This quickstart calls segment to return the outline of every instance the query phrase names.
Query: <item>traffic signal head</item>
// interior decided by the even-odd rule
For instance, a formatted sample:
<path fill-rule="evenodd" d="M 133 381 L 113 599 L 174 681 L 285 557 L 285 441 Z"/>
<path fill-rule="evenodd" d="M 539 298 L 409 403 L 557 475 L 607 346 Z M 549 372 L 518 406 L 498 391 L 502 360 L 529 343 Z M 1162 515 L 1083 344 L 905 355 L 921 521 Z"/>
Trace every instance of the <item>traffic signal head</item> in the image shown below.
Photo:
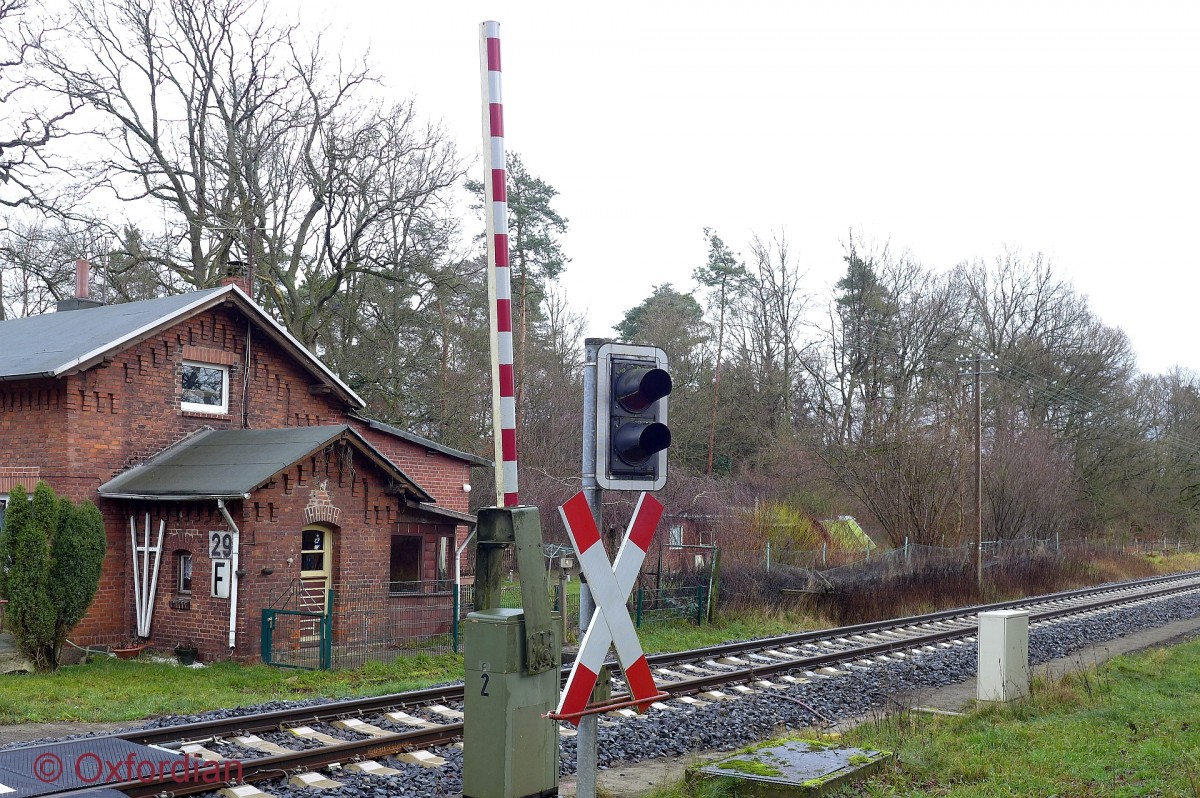
<path fill-rule="evenodd" d="M 667 421 L 667 398 L 673 387 L 664 352 L 656 347 L 608 343 L 600 347 L 597 357 L 597 446 L 596 475 L 599 486 L 610 489 L 657 490 L 666 485 L 666 450 L 672 441 Z"/>

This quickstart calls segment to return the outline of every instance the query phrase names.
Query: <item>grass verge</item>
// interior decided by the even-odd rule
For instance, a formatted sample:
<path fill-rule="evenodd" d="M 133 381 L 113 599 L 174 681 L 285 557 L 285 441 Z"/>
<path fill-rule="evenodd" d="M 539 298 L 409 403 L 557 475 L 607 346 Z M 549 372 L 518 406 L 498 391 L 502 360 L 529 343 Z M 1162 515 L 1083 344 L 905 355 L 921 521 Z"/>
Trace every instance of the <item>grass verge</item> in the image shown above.
<path fill-rule="evenodd" d="M 780 610 L 742 611 L 700 626 L 688 621 L 673 621 L 645 625 L 637 631 L 644 650 L 648 653 L 674 652 L 735 641 L 777 636 L 810 629 L 816 629 L 824 626 L 817 619 L 799 612 Z"/>
<path fill-rule="evenodd" d="M 834 794 L 841 796 L 905 798 L 996 798 L 1018 796 L 1122 798 L 1129 796 L 1172 796 L 1200 798 L 1200 694 L 1193 688 L 1200 676 L 1200 645 L 1200 641 L 1113 659 L 1096 669 L 1081 669 L 1056 679 L 1035 678 L 1031 695 L 1023 701 L 984 707 L 960 718 L 905 711 L 877 719 L 846 733 L 838 743 L 869 749 L 895 751 L 899 758 L 881 772 Z M 729 788 L 718 781 L 678 782 L 658 786 L 643 798 L 729 798 Z"/>
<path fill-rule="evenodd" d="M 853 745 L 898 751 L 899 763 L 863 784 L 854 794 L 864 796 L 942 797 L 1036 795 L 1124 797 L 1139 795 L 1200 796 L 1200 696 L 1194 688 L 1200 678 L 1200 641 L 1117 658 L 1096 669 L 1081 670 L 1056 680 L 1036 679 L 1030 698 L 1006 705 L 988 706 L 964 717 L 943 717 L 904 712 L 862 726 L 847 735 L 846 741 Z"/>
<path fill-rule="evenodd" d="M 218 708 L 315 697 L 343 698 L 403 691 L 462 678 L 463 667 L 461 655 L 414 655 L 399 658 L 390 664 L 370 664 L 357 669 L 333 671 L 298 671 L 257 664 L 222 662 L 196 669 L 143 660 L 124 661 L 101 656 L 87 664 L 62 668 L 55 673 L 0 676 L 0 724 L 31 722 L 85 722 L 137 720 L 170 714 L 185 714 Z"/>

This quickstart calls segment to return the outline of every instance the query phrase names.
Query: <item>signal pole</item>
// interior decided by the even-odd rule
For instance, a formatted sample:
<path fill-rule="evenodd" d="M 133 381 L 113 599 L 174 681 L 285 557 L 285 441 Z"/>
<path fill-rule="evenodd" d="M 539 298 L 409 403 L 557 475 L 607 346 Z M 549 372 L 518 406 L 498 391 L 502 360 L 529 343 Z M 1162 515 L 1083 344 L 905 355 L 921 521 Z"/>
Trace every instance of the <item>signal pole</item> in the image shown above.
<path fill-rule="evenodd" d="M 585 360 L 583 372 L 583 408 L 582 487 L 598 528 L 602 528 L 602 490 L 596 476 L 597 430 L 597 361 L 599 349 L 608 339 L 588 338 L 585 342 Z M 596 785 L 598 765 L 598 728 L 596 715 L 585 715 L 579 719 L 577 741 L 576 795 L 580 798 L 596 798 Z M 589 586 L 581 573 L 579 611 L 581 640 L 589 625 L 595 608 Z M 600 678 L 607 678 L 607 671 L 602 669 Z"/>
<path fill-rule="evenodd" d="M 996 374 L 995 369 L 990 367 L 996 362 L 993 358 L 985 359 L 977 352 L 972 357 L 959 359 L 959 377 L 974 377 L 974 396 L 973 419 L 975 450 L 975 474 L 974 513 L 976 540 L 977 583 L 982 596 L 984 584 L 983 574 L 982 531 L 982 437 L 981 380 L 982 376 Z M 989 367 L 987 371 L 982 370 L 985 365 Z"/>

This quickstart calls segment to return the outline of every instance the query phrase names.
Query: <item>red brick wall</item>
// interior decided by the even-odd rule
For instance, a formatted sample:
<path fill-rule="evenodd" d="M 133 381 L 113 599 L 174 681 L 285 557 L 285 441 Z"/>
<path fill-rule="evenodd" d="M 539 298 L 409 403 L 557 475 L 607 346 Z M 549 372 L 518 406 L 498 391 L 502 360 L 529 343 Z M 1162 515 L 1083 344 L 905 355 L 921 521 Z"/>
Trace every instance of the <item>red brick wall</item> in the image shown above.
<path fill-rule="evenodd" d="M 360 422 L 352 422 L 363 437 L 434 497 L 437 506 L 464 513 L 469 512 L 469 492 L 462 489 L 464 484 L 471 484 L 471 467 L 469 463 L 372 428 Z M 470 533 L 467 525 L 457 525 L 455 529 L 455 552 L 465 541 Z M 424 556 L 428 558 L 434 556 L 426 552 Z M 465 565 L 466 552 L 461 558 Z"/>
<path fill-rule="evenodd" d="M 464 513 L 469 512 L 469 492 L 463 490 L 463 485 L 471 483 L 471 465 L 463 461 L 374 429 L 363 423 L 351 420 L 356 430 L 376 448 L 430 494 L 434 497 L 438 506 Z"/>
<path fill-rule="evenodd" d="M 348 460 L 339 454 L 310 463 L 298 464 L 252 495 L 249 500 L 229 503 L 228 508 L 240 531 L 239 566 L 245 573 L 238 586 L 237 647 L 233 653 L 228 648 L 229 600 L 211 597 L 212 562 L 208 548 L 209 531 L 229 529 L 214 502 L 176 503 L 111 502 L 117 522 L 124 524 L 126 542 L 119 553 L 111 552 L 105 576 L 110 582 L 97 602 L 111 616 L 123 618 L 126 629 L 134 629 L 133 583 L 128 552 L 128 515 L 137 512 L 138 537 L 142 540 L 146 511 L 151 515 L 151 544 L 156 542 L 160 522 L 164 522 L 163 555 L 151 631 L 151 643 L 164 649 L 184 640 L 194 642 L 204 659 L 255 658 L 259 652 L 262 608 L 273 606 L 297 609 L 296 600 L 286 601 L 300 575 L 301 530 L 307 525 L 306 506 L 327 500 L 338 512 L 339 525 L 331 527 L 333 583 L 360 580 L 386 582 L 389 576 L 391 534 L 417 532 L 426 536 L 423 578 L 434 578 L 435 534 L 451 528 L 402 508 L 400 498 L 384 492 L 385 481 L 366 457 L 355 452 Z M 189 597 L 178 593 L 178 551 L 187 551 L 193 555 L 192 593 Z M 86 640 L 103 634 L 102 626 L 79 630 L 75 636 Z"/>
<path fill-rule="evenodd" d="M 214 502 L 154 504 L 99 500 L 96 490 L 102 482 L 200 429 L 270 428 L 348 423 L 348 407 L 333 395 L 308 390 L 318 381 L 257 329 L 250 333 L 247 370 L 247 318 L 235 309 L 222 305 L 124 349 L 103 366 L 61 379 L 0 383 L 0 445 L 9 453 L 5 468 L 33 468 L 58 493 L 99 503 L 107 525 L 108 549 L 97 599 L 71 639 L 113 643 L 135 633 L 133 586 L 129 547 L 130 515 L 135 516 L 140 541 L 148 510 L 155 543 L 160 520 L 167 522 L 152 631 L 154 643 L 167 648 L 184 639 L 195 641 L 205 657 L 228 656 L 228 601 L 209 597 L 211 566 L 206 549 L 208 531 L 227 528 Z M 442 521 L 403 508 L 400 497 L 385 494 L 380 476 L 365 457 L 355 455 L 353 471 L 316 457 L 297 465 L 243 502 L 230 502 L 230 511 L 241 530 L 243 579 L 240 583 L 237 656 L 258 656 L 260 612 L 299 575 L 300 535 L 311 493 L 324 479 L 331 503 L 341 511 L 335 534 L 334 579 L 388 579 L 390 537 L 400 523 Z M 445 507 L 466 512 L 469 465 L 376 432 L 368 437 Z M 221 363 L 230 367 L 229 413 L 218 415 L 181 412 L 180 367 L 184 360 Z M 193 592 L 188 610 L 176 599 L 176 549 L 193 553 Z M 425 546 L 431 561 L 435 547 Z M 354 424 L 367 437 L 361 423 Z"/>
<path fill-rule="evenodd" d="M 344 423 L 346 408 L 334 396 L 310 394 L 309 386 L 318 382 L 260 332 L 251 336 L 248 385 L 246 381 L 246 345 L 247 319 L 234 309 L 218 306 L 119 353 L 108 367 L 92 369 L 67 380 L 67 394 L 74 407 L 68 413 L 74 466 L 82 473 L 100 473 L 104 480 L 204 426 L 225 429 L 252 428 L 259 429 Z M 230 366 L 229 412 L 224 414 L 186 413 L 181 410 L 180 369 L 183 362 L 200 359 Z"/>
<path fill-rule="evenodd" d="M 0 444 L 5 452 L 5 467 L 20 469 L 36 468 L 41 478 L 52 482 L 56 488 L 75 496 L 91 494 L 99 483 L 90 477 L 75 475 L 65 464 L 68 458 L 68 445 L 66 436 L 62 434 L 66 425 L 69 401 L 63 381 L 47 380 L 0 382 Z M 5 492 L 15 484 L 15 480 L 5 480 Z M 35 483 L 24 485 L 31 492 Z"/>

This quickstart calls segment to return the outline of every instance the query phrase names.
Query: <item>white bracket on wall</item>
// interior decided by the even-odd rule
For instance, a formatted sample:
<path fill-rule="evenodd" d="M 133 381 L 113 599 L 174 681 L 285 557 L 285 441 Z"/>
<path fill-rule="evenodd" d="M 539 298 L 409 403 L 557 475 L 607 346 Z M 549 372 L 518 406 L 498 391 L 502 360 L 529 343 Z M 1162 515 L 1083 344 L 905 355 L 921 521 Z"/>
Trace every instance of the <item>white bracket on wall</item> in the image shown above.
<path fill-rule="evenodd" d="M 135 613 L 138 637 L 149 637 L 158 578 L 161 562 L 163 536 L 165 529 L 165 520 L 160 520 L 157 541 L 154 546 L 150 546 L 151 525 L 150 516 L 147 512 L 145 519 L 143 545 L 138 545 L 137 539 L 136 520 L 134 516 L 130 517 L 131 552 L 134 582 Z"/>

